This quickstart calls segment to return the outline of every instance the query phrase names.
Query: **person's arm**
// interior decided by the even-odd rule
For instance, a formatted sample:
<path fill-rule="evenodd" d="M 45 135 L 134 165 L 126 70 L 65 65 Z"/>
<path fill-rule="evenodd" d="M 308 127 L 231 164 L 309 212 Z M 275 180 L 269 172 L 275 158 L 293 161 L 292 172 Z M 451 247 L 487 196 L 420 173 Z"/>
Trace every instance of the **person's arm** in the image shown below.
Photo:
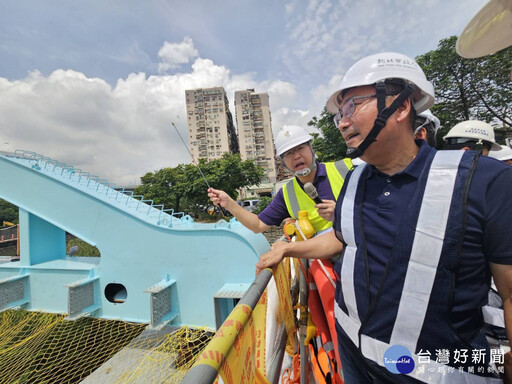
<path fill-rule="evenodd" d="M 210 188 L 208 190 L 208 195 L 213 204 L 226 209 L 241 223 L 247 228 L 256 233 L 260 233 L 265 231 L 271 227 L 262 222 L 257 215 L 246 210 L 238 204 L 224 191 Z"/>
<path fill-rule="evenodd" d="M 305 241 L 300 241 L 288 243 L 281 243 L 273 245 L 269 251 L 261 255 L 259 261 L 256 265 L 257 272 L 258 272 L 265 268 L 273 266 L 282 261 L 284 257 L 290 257 L 312 259 L 323 259 L 338 256 L 341 252 L 343 248 L 343 244 L 336 238 L 334 231 L 331 231 L 327 233 Z"/>
<path fill-rule="evenodd" d="M 490 263 L 490 267 L 493 278 L 503 303 L 505 326 L 508 340 L 512 340 L 512 265 Z M 512 352 L 510 351 L 504 355 L 505 379 L 505 384 L 512 384 Z"/>

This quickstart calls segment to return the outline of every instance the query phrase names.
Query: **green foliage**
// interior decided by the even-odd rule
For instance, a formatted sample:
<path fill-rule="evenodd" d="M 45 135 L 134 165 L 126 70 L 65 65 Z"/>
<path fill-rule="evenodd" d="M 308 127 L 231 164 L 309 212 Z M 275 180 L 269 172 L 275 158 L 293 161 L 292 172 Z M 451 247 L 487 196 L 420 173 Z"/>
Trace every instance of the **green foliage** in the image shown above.
<path fill-rule="evenodd" d="M 272 198 L 267 196 L 263 196 L 258 199 L 260 200 L 253 213 L 258 214 L 264 210 L 270 203 L 272 200 Z"/>
<path fill-rule="evenodd" d="M 512 60 L 512 46 L 492 55 L 476 59 L 463 59 L 455 52 L 456 35 L 439 41 L 437 49 L 416 57 L 417 62 L 423 69 L 428 79 L 433 83 L 436 97 L 436 104 L 430 109 L 440 120 L 443 128 L 438 131 L 438 143 L 443 144 L 442 137 L 456 124 L 464 120 L 475 119 L 492 123 L 496 127 L 512 126 L 512 83 L 510 79 L 510 64 Z"/>
<path fill-rule="evenodd" d="M 66 250 L 66 254 L 69 255 L 70 249 L 74 246 L 78 246 L 78 251 L 72 256 L 100 257 L 100 252 L 97 248 L 82 240 L 78 238 L 72 238 L 67 243 Z"/>
<path fill-rule="evenodd" d="M 18 211 L 18 207 L 4 200 L 0 199 L 0 226 L 4 220 L 5 221 L 11 222 L 17 224 L 19 221 Z"/>
<path fill-rule="evenodd" d="M 312 134 L 315 138 L 312 145 L 316 153 L 318 160 L 322 162 L 339 160 L 344 157 L 347 149 L 346 145 L 338 129 L 333 122 L 334 115 L 325 108 L 322 111 L 319 119 L 315 116 L 308 122 L 308 126 L 313 126 L 319 130 L 321 134 L 315 133 Z"/>
<path fill-rule="evenodd" d="M 135 189 L 135 194 L 143 195 L 148 199 L 153 199 L 156 204 L 162 204 L 167 208 L 172 208 L 176 211 L 193 212 L 199 211 L 198 205 L 208 205 L 209 201 L 207 194 L 207 186 L 198 169 L 194 164 L 181 164 L 173 168 L 166 168 L 153 172 L 149 172 L 141 178 L 142 184 Z M 264 168 L 255 165 L 253 160 L 241 161 L 240 154 L 231 154 L 225 153 L 221 158 L 206 162 L 203 158 L 199 162 L 199 166 L 211 187 L 223 190 L 236 200 L 239 188 L 259 184 L 264 174 Z"/>

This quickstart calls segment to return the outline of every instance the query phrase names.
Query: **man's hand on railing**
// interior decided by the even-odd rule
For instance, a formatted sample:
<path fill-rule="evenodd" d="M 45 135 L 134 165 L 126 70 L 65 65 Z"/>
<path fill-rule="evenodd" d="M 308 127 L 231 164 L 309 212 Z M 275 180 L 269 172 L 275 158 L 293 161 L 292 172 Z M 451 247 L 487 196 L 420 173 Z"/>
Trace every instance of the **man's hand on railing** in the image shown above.
<path fill-rule="evenodd" d="M 272 245 L 269 251 L 261 255 L 259 261 L 256 265 L 256 271 L 257 275 L 261 270 L 276 265 L 284 259 L 285 251 L 289 243 L 281 241 L 278 241 Z"/>

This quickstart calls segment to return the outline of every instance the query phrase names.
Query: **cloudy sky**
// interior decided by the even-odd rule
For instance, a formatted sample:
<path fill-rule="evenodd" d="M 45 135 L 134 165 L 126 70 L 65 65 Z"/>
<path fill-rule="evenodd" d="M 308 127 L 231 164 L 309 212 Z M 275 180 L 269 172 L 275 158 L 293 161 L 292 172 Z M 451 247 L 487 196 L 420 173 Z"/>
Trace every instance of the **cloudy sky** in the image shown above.
<path fill-rule="evenodd" d="M 327 98 L 334 91 L 342 73 L 355 61 L 366 55 L 386 51 L 397 51 L 413 57 L 436 48 L 440 39 L 459 34 L 474 14 L 485 4 L 486 0 L 243 0 L 88 0 L 80 1 L 58 0 L 0 0 L 0 151 L 27 149 L 70 164 L 121 185 L 135 185 L 146 172 L 191 161 L 189 155 L 170 123 L 174 121 L 186 140 L 185 89 L 224 86 L 233 105 L 234 90 L 250 88 L 269 93 L 274 133 L 284 124 L 306 124 L 311 117 L 320 113 Z"/>

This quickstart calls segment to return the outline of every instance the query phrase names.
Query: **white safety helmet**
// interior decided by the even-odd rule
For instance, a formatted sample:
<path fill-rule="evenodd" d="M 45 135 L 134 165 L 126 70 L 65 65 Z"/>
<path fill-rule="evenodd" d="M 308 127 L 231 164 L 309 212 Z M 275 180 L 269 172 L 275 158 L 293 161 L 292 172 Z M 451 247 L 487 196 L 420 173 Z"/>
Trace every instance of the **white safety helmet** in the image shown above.
<path fill-rule="evenodd" d="M 427 80 L 423 71 L 416 61 L 403 54 L 392 52 L 385 52 L 365 57 L 358 61 L 350 67 L 341 80 L 337 91 L 333 93 L 327 102 L 326 107 L 329 112 L 336 113 L 339 111 L 339 96 L 341 92 L 350 88 L 367 85 L 371 85 L 389 79 L 402 79 L 414 85 L 416 89 L 412 96 L 413 102 L 413 106 L 417 113 L 421 113 L 434 104 L 434 92 L 433 85 Z"/>
<path fill-rule="evenodd" d="M 278 133 L 275 140 L 276 152 L 278 156 L 282 156 L 285 152 L 301 144 L 309 142 L 313 140 L 313 138 L 304 128 L 300 126 L 290 125 L 285 125 Z"/>
<path fill-rule="evenodd" d="M 433 115 L 429 109 L 426 110 L 418 114 L 417 116 L 422 117 L 426 119 L 424 123 L 420 126 L 416 128 L 414 133 L 415 133 L 422 127 L 430 122 L 432 122 L 434 126 L 434 132 L 437 133 L 437 132 L 440 127 L 440 121 L 437 117 Z"/>
<path fill-rule="evenodd" d="M 465 58 L 478 58 L 498 51 L 512 45 L 512 1 L 508 0 L 490 0 L 472 19 L 463 30 L 458 39 L 456 45 L 456 50 L 459 55 Z"/>
<path fill-rule="evenodd" d="M 462 138 L 470 140 L 478 140 L 478 143 L 487 142 L 491 144 L 491 150 L 498 150 L 502 147 L 495 142 L 495 136 L 493 127 L 487 123 L 482 121 L 474 120 L 468 120 L 457 124 L 452 128 L 451 128 L 447 135 L 442 138 L 446 141 L 449 141 L 446 139 L 455 138 Z"/>
<path fill-rule="evenodd" d="M 501 149 L 497 150 L 490 150 L 488 156 L 496 159 L 501 161 L 512 160 L 512 148 L 511 148 L 507 146 L 500 146 Z"/>
<path fill-rule="evenodd" d="M 277 155 L 281 157 L 283 165 L 288 169 L 296 176 L 307 176 L 311 171 L 316 170 L 316 164 L 314 150 L 311 148 L 313 156 L 313 162 L 306 168 L 295 171 L 289 168 L 284 161 L 283 155 L 289 150 L 299 145 L 306 143 L 309 143 L 314 139 L 303 127 L 291 125 L 286 125 L 279 131 L 275 141 L 276 151 Z"/>

